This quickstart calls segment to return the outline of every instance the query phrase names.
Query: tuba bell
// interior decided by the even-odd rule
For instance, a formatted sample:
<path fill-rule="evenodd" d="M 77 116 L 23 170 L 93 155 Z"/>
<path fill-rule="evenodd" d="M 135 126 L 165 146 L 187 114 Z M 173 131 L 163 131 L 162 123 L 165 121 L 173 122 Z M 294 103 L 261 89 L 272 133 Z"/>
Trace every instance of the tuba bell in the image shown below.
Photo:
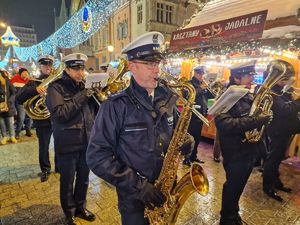
<path fill-rule="evenodd" d="M 249 115 L 256 115 L 262 112 L 267 112 L 271 113 L 271 108 L 273 104 L 272 92 L 271 88 L 280 81 L 285 80 L 283 79 L 288 79 L 294 75 L 294 70 L 291 64 L 285 61 L 281 60 L 275 60 L 270 62 L 267 69 L 268 74 L 262 86 L 258 90 L 254 98 L 253 104 L 252 104 Z M 265 129 L 265 124 L 260 129 L 256 129 L 249 131 L 245 132 L 245 139 L 242 141 L 248 141 L 246 142 L 254 143 L 258 142 L 261 138 Z"/>
<path fill-rule="evenodd" d="M 39 94 L 29 99 L 23 104 L 26 114 L 31 118 L 35 120 L 44 120 L 49 118 L 50 117 L 50 113 L 47 108 L 45 103 L 46 99 L 45 95 L 41 96 Z M 64 63 L 61 63 L 57 69 L 52 69 L 49 75 L 46 79 L 42 80 L 38 80 L 34 79 L 34 81 L 38 81 L 42 83 L 38 86 L 41 87 L 47 88 L 49 84 L 60 78 L 63 71 L 65 67 Z"/>

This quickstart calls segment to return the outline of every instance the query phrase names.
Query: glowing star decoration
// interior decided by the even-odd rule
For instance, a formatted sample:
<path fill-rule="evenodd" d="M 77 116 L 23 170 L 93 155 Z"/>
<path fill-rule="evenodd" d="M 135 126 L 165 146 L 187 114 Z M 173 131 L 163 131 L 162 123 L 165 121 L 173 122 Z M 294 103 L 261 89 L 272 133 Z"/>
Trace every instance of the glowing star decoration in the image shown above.
<path fill-rule="evenodd" d="M 92 20 L 92 14 L 88 6 L 86 6 L 83 8 L 82 19 L 82 30 L 87 33 L 88 32 L 90 31 Z"/>
<path fill-rule="evenodd" d="M 17 37 L 15 35 L 12 31 L 10 27 L 11 26 L 8 26 L 6 31 L 1 37 L 1 41 L 3 45 L 7 47 L 8 46 L 19 46 L 20 39 Z"/>

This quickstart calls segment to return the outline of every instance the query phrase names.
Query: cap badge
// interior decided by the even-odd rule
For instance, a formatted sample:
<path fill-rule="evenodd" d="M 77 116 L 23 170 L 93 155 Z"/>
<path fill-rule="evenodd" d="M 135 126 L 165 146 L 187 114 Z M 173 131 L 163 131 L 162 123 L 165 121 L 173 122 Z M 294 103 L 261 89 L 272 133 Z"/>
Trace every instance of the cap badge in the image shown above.
<path fill-rule="evenodd" d="M 154 44 L 157 44 L 158 42 L 158 34 L 153 34 L 153 38 L 152 39 Z"/>
<path fill-rule="evenodd" d="M 77 53 L 76 58 L 76 59 L 80 59 L 81 58 L 79 53 L 78 55 Z"/>

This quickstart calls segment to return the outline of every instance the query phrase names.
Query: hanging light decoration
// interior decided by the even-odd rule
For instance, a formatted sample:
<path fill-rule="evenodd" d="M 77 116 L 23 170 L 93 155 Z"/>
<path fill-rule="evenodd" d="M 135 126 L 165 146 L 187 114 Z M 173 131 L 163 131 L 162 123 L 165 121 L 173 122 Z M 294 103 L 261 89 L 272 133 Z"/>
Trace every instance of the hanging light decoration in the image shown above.
<path fill-rule="evenodd" d="M 82 9 L 81 9 L 75 14 L 58 30 L 53 34 L 43 41 L 38 44 L 34 45 L 30 47 L 14 47 L 15 53 L 19 60 L 24 62 L 25 61 L 38 60 L 39 55 L 43 54 L 56 55 L 58 48 L 72 48 L 79 45 L 87 40 L 104 25 L 105 25 L 113 12 L 117 10 L 121 4 L 121 0 L 89 0 Z"/>
<path fill-rule="evenodd" d="M 2 44 L 6 47 L 11 46 L 19 46 L 20 39 L 17 37 L 16 36 L 12 31 L 10 26 L 8 26 L 6 32 L 1 36 L 1 40 Z"/>

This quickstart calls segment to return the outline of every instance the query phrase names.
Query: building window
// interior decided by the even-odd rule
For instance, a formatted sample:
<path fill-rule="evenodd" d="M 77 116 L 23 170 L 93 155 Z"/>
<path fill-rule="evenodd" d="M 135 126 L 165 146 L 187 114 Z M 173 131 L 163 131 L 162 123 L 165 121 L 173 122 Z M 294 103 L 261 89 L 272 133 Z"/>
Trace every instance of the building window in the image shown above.
<path fill-rule="evenodd" d="M 171 24 L 172 22 L 172 6 L 166 5 L 166 22 L 167 24 Z"/>
<path fill-rule="evenodd" d="M 126 38 L 127 38 L 128 34 L 128 19 L 127 19 L 122 22 L 118 23 L 117 28 L 117 36 L 118 40 L 122 40 Z"/>
<path fill-rule="evenodd" d="M 143 9 L 142 4 L 138 4 L 140 5 L 137 5 L 137 24 L 141 24 L 143 19 L 142 16 L 143 18 Z"/>
<path fill-rule="evenodd" d="M 164 7 L 164 4 L 160 3 L 157 3 L 157 22 L 163 22 Z"/>
<path fill-rule="evenodd" d="M 173 7 L 169 5 L 161 3 L 157 3 L 157 10 L 156 8 L 157 16 L 157 22 L 163 23 L 172 24 L 172 13 Z"/>

